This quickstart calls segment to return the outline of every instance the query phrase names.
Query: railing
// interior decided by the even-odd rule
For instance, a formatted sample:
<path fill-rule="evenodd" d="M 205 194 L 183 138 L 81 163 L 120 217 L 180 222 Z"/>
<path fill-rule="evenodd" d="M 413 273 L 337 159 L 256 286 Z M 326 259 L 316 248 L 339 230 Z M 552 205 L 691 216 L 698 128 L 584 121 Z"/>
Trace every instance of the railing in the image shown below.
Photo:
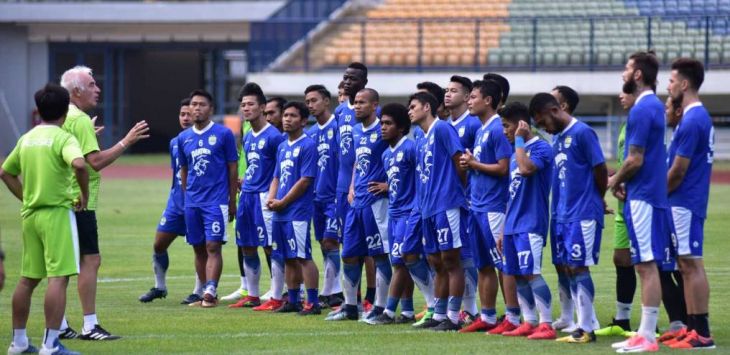
<path fill-rule="evenodd" d="M 372 69 L 422 71 L 450 69 L 482 71 L 486 69 L 533 71 L 550 70 L 570 70 L 589 71 L 622 66 L 629 55 L 638 50 L 654 49 L 664 64 L 680 56 L 694 57 L 703 61 L 707 68 L 730 67 L 730 14 L 707 16 L 656 17 L 648 16 L 542 17 L 481 18 L 477 19 L 431 18 L 426 19 L 402 18 L 385 19 L 351 18 L 332 20 L 333 37 L 311 40 L 304 34 L 320 22 L 320 18 L 272 18 L 266 22 L 263 32 L 252 34 L 259 37 L 249 49 L 251 71 L 261 71 L 271 62 L 270 58 L 283 52 L 290 44 L 300 40 L 304 41 L 302 57 L 277 70 L 284 71 L 315 71 L 341 67 L 348 60 L 364 61 Z M 460 35 L 444 40 L 437 32 L 456 27 L 462 28 Z M 378 32 L 378 28 L 388 28 L 387 24 L 404 29 L 390 33 Z M 349 39 L 350 46 L 335 45 L 335 40 L 342 42 L 343 36 Z M 329 58 L 323 56 L 323 47 L 328 47 Z M 333 46 L 339 50 L 332 59 Z M 433 54 L 445 50 L 448 54 Z M 447 51 L 456 51 L 453 56 Z"/>

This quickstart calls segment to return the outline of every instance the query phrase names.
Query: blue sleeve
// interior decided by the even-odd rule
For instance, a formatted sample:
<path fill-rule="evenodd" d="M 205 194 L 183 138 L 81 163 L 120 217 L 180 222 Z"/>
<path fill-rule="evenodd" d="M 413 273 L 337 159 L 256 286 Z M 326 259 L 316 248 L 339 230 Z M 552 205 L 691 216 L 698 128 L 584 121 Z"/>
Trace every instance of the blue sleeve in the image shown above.
<path fill-rule="evenodd" d="M 495 153 L 495 157 L 497 161 L 504 159 L 510 159 L 512 154 L 512 147 L 503 132 L 492 131 L 496 133 L 490 135 L 490 139 L 492 139 Z"/>
<path fill-rule="evenodd" d="M 606 162 L 596 133 L 591 129 L 586 129 L 580 137 L 582 141 L 580 146 L 583 146 L 589 148 L 582 151 L 586 156 L 586 160 L 590 163 L 592 167 L 595 167 Z"/>
<path fill-rule="evenodd" d="M 238 153 L 234 135 L 233 134 L 230 129 L 226 129 L 224 135 L 223 139 L 224 143 L 224 152 L 226 161 L 230 163 L 234 162 L 238 162 L 239 156 L 238 158 Z"/>
<path fill-rule="evenodd" d="M 300 169 L 300 177 L 308 177 L 315 178 L 317 173 L 317 157 L 318 153 L 314 144 L 309 144 L 302 147 L 302 163 Z"/>
<path fill-rule="evenodd" d="M 382 118 L 382 113 L 381 106 L 377 106 L 376 109 L 376 117 L 381 118 Z"/>
<path fill-rule="evenodd" d="M 650 117 L 644 117 L 648 113 L 644 110 L 635 107 L 634 109 L 630 111 L 627 125 L 626 138 L 626 145 L 627 147 L 632 145 L 644 148 L 647 146 L 647 141 L 649 134 L 651 123 Z"/>
<path fill-rule="evenodd" d="M 178 141 L 177 138 L 173 138 L 170 143 L 169 147 L 170 163 L 171 170 L 174 172 L 175 170 L 175 158 L 173 155 L 174 146 L 178 146 Z M 180 155 L 179 152 L 180 152 L 179 147 L 178 148 L 178 155 Z"/>
<path fill-rule="evenodd" d="M 436 137 L 441 143 L 445 148 L 449 158 L 453 157 L 457 153 L 463 152 L 464 150 L 461 144 L 458 136 L 453 128 L 449 124 L 443 123 L 445 124 L 439 124 L 435 127 L 435 133 Z"/>
<path fill-rule="evenodd" d="M 686 120 L 680 123 L 676 132 L 673 143 L 676 144 L 677 149 L 676 151 L 676 155 L 686 158 L 690 158 L 691 159 L 697 146 L 700 133 L 694 121 Z M 670 162 L 671 165 L 674 162 Z"/>
<path fill-rule="evenodd" d="M 548 166 L 552 163 L 552 149 L 549 145 L 537 143 L 535 147 L 530 151 L 530 159 L 535 166 L 536 166 L 537 170 L 541 170 Z"/>
<path fill-rule="evenodd" d="M 281 165 L 280 156 L 278 152 L 279 148 L 277 145 L 276 150 L 276 160 L 275 158 L 276 164 L 274 170 L 274 177 L 278 179 L 280 178 L 280 167 Z"/>
<path fill-rule="evenodd" d="M 285 141 L 286 139 L 283 135 L 279 134 L 275 134 L 271 136 L 271 144 L 269 145 L 270 153 L 273 153 L 276 160 L 276 158 L 278 149 L 281 143 Z"/>
<path fill-rule="evenodd" d="M 184 136 L 180 135 L 177 140 L 178 150 L 178 160 L 181 167 L 183 167 L 183 165 L 186 169 L 188 166 L 187 157 L 185 152 L 183 148 L 183 145 L 184 139 L 179 139 L 183 137 Z"/>

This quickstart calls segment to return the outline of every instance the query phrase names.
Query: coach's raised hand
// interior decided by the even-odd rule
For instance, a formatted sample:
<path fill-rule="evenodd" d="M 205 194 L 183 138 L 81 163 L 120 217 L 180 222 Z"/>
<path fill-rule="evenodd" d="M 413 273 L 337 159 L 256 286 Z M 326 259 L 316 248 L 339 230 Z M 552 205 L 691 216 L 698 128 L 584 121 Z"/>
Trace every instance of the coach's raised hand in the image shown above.
<path fill-rule="evenodd" d="M 134 144 L 141 139 L 145 139 L 150 137 L 149 132 L 149 127 L 145 120 L 143 120 L 136 123 L 130 130 L 121 143 L 123 147 Z"/>

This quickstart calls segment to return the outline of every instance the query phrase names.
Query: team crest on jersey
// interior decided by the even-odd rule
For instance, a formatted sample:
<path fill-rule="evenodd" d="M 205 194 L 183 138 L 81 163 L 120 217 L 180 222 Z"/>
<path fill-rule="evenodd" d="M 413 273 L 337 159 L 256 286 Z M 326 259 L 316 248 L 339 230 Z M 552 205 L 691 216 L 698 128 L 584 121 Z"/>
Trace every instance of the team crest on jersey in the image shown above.
<path fill-rule="evenodd" d="M 375 132 L 371 134 L 369 139 L 371 143 L 375 143 L 377 139 L 377 132 L 376 134 Z"/>
<path fill-rule="evenodd" d="M 565 138 L 564 145 L 565 149 L 571 148 L 570 147 L 572 143 L 572 138 L 573 137 L 569 136 Z"/>
<path fill-rule="evenodd" d="M 160 223 L 158 223 L 162 226 L 164 226 L 166 223 L 166 218 L 164 216 L 160 219 Z"/>
<path fill-rule="evenodd" d="M 327 139 L 330 140 L 333 138 L 334 133 L 332 129 L 329 129 L 327 132 Z"/>
<path fill-rule="evenodd" d="M 217 140 L 218 139 L 214 136 L 209 136 L 208 139 L 208 144 L 211 145 L 211 146 L 216 144 Z"/>
<path fill-rule="evenodd" d="M 459 137 L 463 137 L 465 133 L 465 127 L 461 127 L 458 131 L 458 133 Z"/>
<path fill-rule="evenodd" d="M 402 151 L 398 152 L 396 156 L 396 160 L 397 162 L 401 162 L 403 158 L 403 154 L 404 155 Z"/>
<path fill-rule="evenodd" d="M 258 149 L 263 149 L 265 145 L 265 141 L 266 140 L 263 139 L 259 140 L 258 145 Z"/>
<path fill-rule="evenodd" d="M 296 147 L 293 151 L 293 157 L 295 157 L 295 158 L 299 156 L 300 151 L 300 147 Z"/>

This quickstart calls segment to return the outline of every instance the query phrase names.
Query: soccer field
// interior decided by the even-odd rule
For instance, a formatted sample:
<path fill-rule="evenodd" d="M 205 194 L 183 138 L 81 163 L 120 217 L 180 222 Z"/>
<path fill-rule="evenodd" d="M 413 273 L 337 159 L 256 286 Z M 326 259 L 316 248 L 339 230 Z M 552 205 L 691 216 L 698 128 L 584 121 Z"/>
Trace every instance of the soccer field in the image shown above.
<path fill-rule="evenodd" d="M 189 308 L 178 303 L 192 291 L 194 281 L 192 249 L 181 239 L 171 246 L 168 279 L 169 298 L 142 305 L 136 298 L 154 284 L 151 266 L 152 243 L 155 229 L 166 200 L 169 183 L 168 179 L 105 179 L 102 184 L 98 214 L 102 255 L 97 310 L 101 324 L 113 333 L 124 336 L 122 340 L 107 342 L 64 341 L 68 348 L 87 353 L 417 353 L 513 352 L 517 354 L 586 354 L 611 353 L 610 344 L 619 338 L 599 338 L 597 343 L 587 345 L 561 344 L 551 341 L 533 341 L 481 334 L 438 333 L 412 330 L 410 325 L 373 326 L 354 322 L 324 322 L 324 316 L 307 317 L 253 312 L 249 309 L 229 309 L 224 306 L 213 309 Z M 730 228 L 730 185 L 712 185 L 709 214 L 706 225 L 705 258 L 711 290 L 710 315 L 713 336 L 718 346 L 717 353 L 730 353 L 725 342 L 730 336 L 730 301 L 726 298 L 730 293 L 729 265 L 725 263 L 730 247 L 725 242 L 725 234 Z M 20 262 L 20 204 L 3 186 L 0 190 L 0 224 L 3 246 L 7 255 L 5 288 L 0 294 L 0 346 L 5 347 L 11 342 L 10 298 L 18 278 Z M 593 271 L 596 289 L 596 304 L 599 320 L 605 325 L 614 314 L 614 269 L 612 263 L 613 216 L 606 217 L 600 264 Z M 226 294 L 237 288 L 239 281 L 234 242 L 224 246 L 224 269 L 219 292 Z M 43 284 L 35 292 L 28 330 L 32 343 L 40 345 L 43 328 Z M 82 315 L 73 279 L 69 287 L 67 314 L 72 327 L 80 331 Z M 545 248 L 543 271 L 553 293 L 554 316 L 559 310 L 555 273 L 550 264 L 549 248 Z M 637 289 L 631 326 L 638 327 L 640 312 L 639 293 Z M 667 325 L 666 313 L 661 309 L 660 329 Z M 262 290 L 268 290 L 268 271 L 264 271 Z M 417 309 L 421 309 L 424 300 L 416 294 Z"/>

